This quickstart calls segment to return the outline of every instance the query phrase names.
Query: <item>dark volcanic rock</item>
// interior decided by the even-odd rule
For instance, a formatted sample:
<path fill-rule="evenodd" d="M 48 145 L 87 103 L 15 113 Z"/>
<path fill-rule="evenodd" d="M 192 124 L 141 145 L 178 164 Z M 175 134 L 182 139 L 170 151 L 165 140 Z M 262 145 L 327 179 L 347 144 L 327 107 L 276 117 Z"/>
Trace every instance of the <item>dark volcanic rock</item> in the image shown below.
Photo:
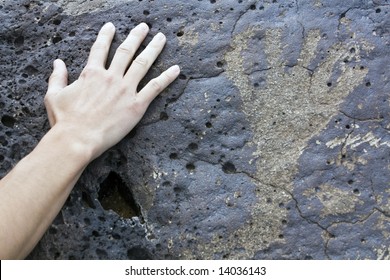
<path fill-rule="evenodd" d="M 390 56 L 390 2 L 386 0 L 366 1 L 237 1 L 171 1 L 167 0 L 33 1 L 18 1 L 0 1 L 0 68 L 0 119 L 0 177 L 4 176 L 18 161 L 30 151 L 49 128 L 43 102 L 52 61 L 59 57 L 67 63 L 71 82 L 77 78 L 86 61 L 90 47 L 103 23 L 110 21 L 118 28 L 110 56 L 134 26 L 144 20 L 152 29 L 144 45 L 159 31 L 167 35 L 168 43 L 146 80 L 173 64 L 181 65 L 182 75 L 153 102 L 140 124 L 122 141 L 91 164 L 75 187 L 61 212 L 29 258 L 36 259 L 299 259 L 389 259 L 390 240 L 389 236 L 390 208 L 389 194 L 390 142 L 389 130 Z"/>

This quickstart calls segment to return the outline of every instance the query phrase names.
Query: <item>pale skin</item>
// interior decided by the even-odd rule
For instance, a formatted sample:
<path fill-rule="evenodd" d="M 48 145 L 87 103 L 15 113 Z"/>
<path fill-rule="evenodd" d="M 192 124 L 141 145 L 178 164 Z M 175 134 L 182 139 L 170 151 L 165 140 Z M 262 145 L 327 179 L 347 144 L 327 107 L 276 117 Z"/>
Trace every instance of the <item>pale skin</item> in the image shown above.
<path fill-rule="evenodd" d="M 68 86 L 67 71 L 64 61 L 58 59 L 54 61 L 54 70 L 50 77 L 45 103 L 51 128 L 32 152 L 20 161 L 0 182 L 0 259 L 24 259 L 36 245 L 61 209 L 75 184 L 88 164 L 127 135 L 141 119 L 152 100 L 173 81 L 178 77 L 180 70 L 177 65 L 170 67 L 159 76 L 149 81 L 144 88 L 137 92 L 138 85 L 164 47 L 167 38 L 161 33 L 156 35 L 140 55 L 134 59 L 135 53 L 145 38 L 149 30 L 145 23 L 141 23 L 132 30 L 127 38 L 118 48 L 108 69 L 105 68 L 108 52 L 116 29 L 112 23 L 107 23 L 101 29 L 96 40 L 91 49 L 87 64 L 80 75 L 79 79 Z"/>

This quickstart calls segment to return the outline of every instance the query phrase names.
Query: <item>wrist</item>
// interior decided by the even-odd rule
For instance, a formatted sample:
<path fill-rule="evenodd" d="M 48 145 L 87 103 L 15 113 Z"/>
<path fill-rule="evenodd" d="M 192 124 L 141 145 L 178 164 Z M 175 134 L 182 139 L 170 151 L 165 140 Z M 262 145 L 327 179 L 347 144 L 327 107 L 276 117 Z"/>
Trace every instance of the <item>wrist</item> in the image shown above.
<path fill-rule="evenodd" d="M 63 124 L 55 124 L 44 137 L 41 142 L 47 143 L 56 149 L 61 149 L 65 156 L 74 158 L 76 160 L 81 164 L 86 166 L 88 164 L 95 158 L 97 153 L 94 148 L 90 141 L 88 141 L 88 137 L 81 132 L 82 130 L 69 125 Z"/>

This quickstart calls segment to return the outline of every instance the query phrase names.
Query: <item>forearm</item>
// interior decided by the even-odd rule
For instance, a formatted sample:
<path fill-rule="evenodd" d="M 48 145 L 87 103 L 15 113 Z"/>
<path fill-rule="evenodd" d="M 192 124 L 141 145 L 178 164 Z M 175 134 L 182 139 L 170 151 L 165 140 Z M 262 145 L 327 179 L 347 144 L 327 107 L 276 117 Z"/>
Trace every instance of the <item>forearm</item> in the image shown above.
<path fill-rule="evenodd" d="M 70 133 L 62 128 L 54 126 L 45 136 L 31 153 L 19 162 L 9 174 L 0 181 L 0 259 L 7 259 L 24 258 L 33 249 L 62 207 L 74 185 L 91 159 L 90 154 L 78 139 L 72 139 Z"/>

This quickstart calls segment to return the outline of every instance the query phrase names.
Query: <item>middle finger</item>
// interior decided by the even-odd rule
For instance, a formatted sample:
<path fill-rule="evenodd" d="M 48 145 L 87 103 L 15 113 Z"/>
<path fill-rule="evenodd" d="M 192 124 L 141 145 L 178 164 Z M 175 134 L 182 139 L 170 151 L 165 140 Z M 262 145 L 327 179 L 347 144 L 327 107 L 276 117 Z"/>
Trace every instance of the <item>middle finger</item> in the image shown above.
<path fill-rule="evenodd" d="M 146 23 L 141 23 L 133 29 L 131 31 L 127 38 L 122 43 L 117 49 L 113 59 L 109 68 L 111 70 L 115 73 L 121 73 L 123 76 L 129 64 L 135 53 L 145 38 L 148 32 L 149 28 Z"/>

